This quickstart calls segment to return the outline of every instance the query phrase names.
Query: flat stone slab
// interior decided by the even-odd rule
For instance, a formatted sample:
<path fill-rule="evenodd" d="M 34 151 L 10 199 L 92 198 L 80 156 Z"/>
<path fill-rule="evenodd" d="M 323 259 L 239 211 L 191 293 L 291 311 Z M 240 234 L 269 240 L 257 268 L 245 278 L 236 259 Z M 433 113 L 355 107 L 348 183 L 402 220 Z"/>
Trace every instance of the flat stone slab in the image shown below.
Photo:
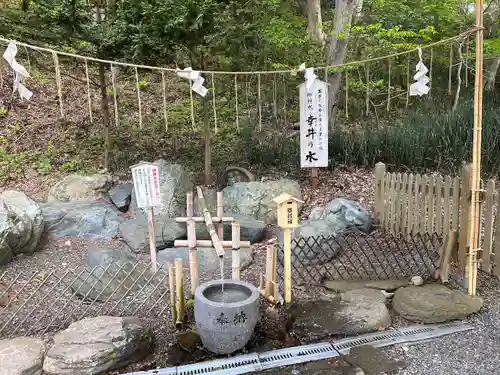
<path fill-rule="evenodd" d="M 0 340 L 0 375 L 41 375 L 44 358 L 46 350 L 46 344 L 41 340 L 36 338 L 26 337 L 16 337 L 18 338 L 10 339 Z"/>
<path fill-rule="evenodd" d="M 402 287 L 405 287 L 409 285 L 409 279 L 396 279 L 394 280 L 376 280 L 372 281 L 358 280 L 349 281 L 339 280 L 327 280 L 323 281 L 323 285 L 328 289 L 340 293 L 347 291 L 359 289 L 366 289 L 364 288 L 383 290 L 390 292 L 392 292 Z"/>
<path fill-rule="evenodd" d="M 458 290 L 451 289 L 439 284 L 428 284 L 423 286 L 417 287 L 412 286 L 399 289 L 395 292 L 393 300 L 393 307 L 395 311 L 405 319 L 415 322 L 431 324 L 463 319 L 470 315 L 478 312 L 483 307 L 483 301 L 480 297 L 472 296 Z"/>
<path fill-rule="evenodd" d="M 292 333 L 304 342 L 312 340 L 319 340 L 338 335 L 353 335 L 374 332 L 386 329 L 391 325 L 391 318 L 388 310 L 385 304 L 385 297 L 383 300 L 375 294 L 367 295 L 363 297 L 359 295 L 350 299 L 344 300 L 339 297 L 335 297 L 328 301 L 324 300 L 313 301 L 302 304 L 293 305 L 289 311 L 290 317 L 293 322 Z"/>
<path fill-rule="evenodd" d="M 149 354 L 152 342 L 152 338 L 137 317 L 121 317 L 101 316 L 93 318 L 87 318 L 73 323 L 65 330 L 58 332 L 54 337 L 54 344 L 47 353 L 43 366 L 44 373 L 51 375 L 94 375 L 113 369 L 118 369 L 128 364 L 142 359 Z"/>
<path fill-rule="evenodd" d="M 368 345 L 351 348 L 349 354 L 344 359 L 353 366 L 358 367 L 367 375 L 374 375 L 389 374 L 406 367 L 405 361 L 397 361 L 390 358 L 386 353 L 379 349 Z"/>

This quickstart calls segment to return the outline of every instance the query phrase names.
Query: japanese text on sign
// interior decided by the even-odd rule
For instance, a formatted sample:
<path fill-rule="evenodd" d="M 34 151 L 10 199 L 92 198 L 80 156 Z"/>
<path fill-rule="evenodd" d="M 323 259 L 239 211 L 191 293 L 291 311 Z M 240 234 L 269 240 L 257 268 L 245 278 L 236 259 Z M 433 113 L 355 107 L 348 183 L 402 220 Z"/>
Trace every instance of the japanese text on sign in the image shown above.
<path fill-rule="evenodd" d="M 328 87 L 327 83 L 316 79 L 311 87 L 308 91 L 305 84 L 300 85 L 300 138 L 301 168 L 328 167 L 328 161 Z"/>
<path fill-rule="evenodd" d="M 156 207 L 161 205 L 161 201 L 159 181 L 159 169 L 157 165 L 149 163 L 141 163 L 131 167 L 135 193 L 136 194 L 137 206 L 140 208 Z"/>

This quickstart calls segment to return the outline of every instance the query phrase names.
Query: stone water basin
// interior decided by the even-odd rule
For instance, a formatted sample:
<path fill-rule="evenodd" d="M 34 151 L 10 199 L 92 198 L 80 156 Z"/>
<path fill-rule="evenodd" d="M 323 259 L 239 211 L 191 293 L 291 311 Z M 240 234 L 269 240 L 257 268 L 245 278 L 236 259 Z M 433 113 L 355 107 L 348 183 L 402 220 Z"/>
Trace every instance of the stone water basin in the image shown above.
<path fill-rule="evenodd" d="M 249 342 L 259 317 L 260 294 L 257 288 L 251 284 L 243 281 L 231 280 L 215 280 L 200 285 L 195 292 L 194 306 L 195 324 L 199 335 L 204 347 L 208 350 L 217 354 L 230 354 L 241 349 Z"/>

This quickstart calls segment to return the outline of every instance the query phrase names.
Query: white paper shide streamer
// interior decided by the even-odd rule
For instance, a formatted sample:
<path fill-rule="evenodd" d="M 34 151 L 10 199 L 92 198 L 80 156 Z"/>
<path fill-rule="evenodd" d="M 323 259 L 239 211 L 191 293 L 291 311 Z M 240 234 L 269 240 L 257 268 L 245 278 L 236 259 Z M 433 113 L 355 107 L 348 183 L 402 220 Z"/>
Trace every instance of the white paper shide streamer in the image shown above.
<path fill-rule="evenodd" d="M 429 77 L 426 76 L 429 70 L 423 63 L 422 58 L 422 51 L 419 47 L 418 51 L 419 57 L 419 61 L 416 66 L 416 73 L 413 78 L 416 82 L 410 85 L 410 96 L 420 96 L 428 94 L 430 89 L 427 85 L 430 81 Z"/>
<path fill-rule="evenodd" d="M 7 47 L 3 55 L 3 57 L 11 67 L 14 72 L 14 77 L 13 92 L 18 91 L 21 98 L 28 100 L 32 97 L 33 93 L 28 89 L 22 83 L 24 79 L 30 77 L 28 71 L 20 64 L 16 61 L 15 57 L 17 53 L 17 47 L 15 43 L 11 42 Z"/>
<path fill-rule="evenodd" d="M 208 92 L 207 88 L 203 86 L 205 79 L 201 76 L 199 71 L 192 70 L 192 68 L 188 67 L 181 71 L 178 71 L 177 74 L 179 77 L 187 79 L 192 83 L 191 86 L 192 91 L 197 92 L 200 96 L 205 97 Z"/>
<path fill-rule="evenodd" d="M 304 76 L 306 84 L 306 89 L 308 93 L 311 89 L 317 77 L 317 76 L 314 72 L 314 68 L 306 68 L 305 63 L 302 63 L 299 67 L 299 71 L 304 72 Z"/>

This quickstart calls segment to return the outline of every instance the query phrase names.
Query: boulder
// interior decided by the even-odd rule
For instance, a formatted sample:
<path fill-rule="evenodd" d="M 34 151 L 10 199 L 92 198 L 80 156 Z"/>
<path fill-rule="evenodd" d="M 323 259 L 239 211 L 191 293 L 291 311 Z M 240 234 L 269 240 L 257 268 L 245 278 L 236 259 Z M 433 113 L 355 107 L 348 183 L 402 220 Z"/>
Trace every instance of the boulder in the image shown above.
<path fill-rule="evenodd" d="M 329 262 L 340 255 L 340 250 L 345 247 L 348 238 L 344 238 L 340 235 L 349 231 L 360 231 L 365 233 L 369 233 L 371 226 L 371 217 L 369 211 L 362 207 L 359 203 L 340 198 L 336 198 L 329 203 L 323 208 L 317 207 L 312 210 L 307 220 L 301 223 L 294 231 L 295 241 L 292 248 L 299 247 L 304 251 L 293 250 L 293 261 L 297 260 L 304 265 L 312 265 L 325 263 Z M 283 235 L 281 232 L 280 237 L 280 244 L 283 244 Z"/>
<path fill-rule="evenodd" d="M 149 247 L 148 226 L 146 215 L 138 215 L 135 219 L 124 221 L 120 226 L 120 235 L 131 250 L 135 253 L 150 253 Z M 176 239 L 186 238 L 187 232 L 187 228 L 185 223 L 179 223 L 175 222 L 175 219 L 163 216 L 155 217 L 154 224 L 157 251 L 167 247 L 173 246 Z"/>
<path fill-rule="evenodd" d="M 169 163 L 162 158 L 153 162 L 159 166 L 159 179 L 162 207 L 155 210 L 155 215 L 160 216 L 162 215 L 173 218 L 180 216 L 185 216 L 186 212 L 186 193 L 194 190 L 194 185 L 190 173 L 185 170 L 181 165 Z M 138 207 L 134 191 L 132 195 L 129 211 L 135 213 L 143 211 L 137 208 Z"/>
<path fill-rule="evenodd" d="M 133 362 L 141 360 L 148 355 L 152 345 L 152 335 L 141 323 L 139 319 L 134 317 L 122 317 L 100 316 L 93 318 L 87 318 L 73 323 L 66 329 L 57 333 L 54 337 L 54 344 L 47 352 L 43 367 L 44 372 L 49 375 L 92 375 L 115 369 L 121 368 Z"/>
<path fill-rule="evenodd" d="M 16 337 L 18 338 L 0 340 L 0 375 L 42 375 L 42 368 L 46 350 L 46 346 L 44 342 L 38 338 L 24 337 Z"/>
<path fill-rule="evenodd" d="M 95 246 L 89 248 L 84 268 L 82 274 L 75 280 L 68 280 L 74 294 L 86 300 L 105 302 L 119 300 L 128 295 L 139 292 L 147 283 L 148 278 L 151 276 L 148 263 L 142 263 L 139 264 L 135 257 L 131 254 L 122 249 L 102 248 Z M 70 276 L 74 279 L 74 275 Z"/>
<path fill-rule="evenodd" d="M 121 212 L 125 212 L 128 210 L 131 200 L 132 193 L 134 189 L 133 183 L 127 183 L 118 185 L 117 185 L 110 189 L 108 193 L 111 201 Z"/>
<path fill-rule="evenodd" d="M 370 290 L 363 295 L 359 291 L 356 295 L 346 296 L 344 300 L 339 296 L 334 297 L 330 300 L 325 300 L 311 301 L 292 306 L 289 311 L 290 316 L 293 322 L 292 332 L 304 342 L 312 340 L 321 340 L 332 336 L 343 335 L 353 335 L 379 331 L 388 328 L 391 324 L 391 317 L 383 299 Z"/>
<path fill-rule="evenodd" d="M 48 202 L 61 202 L 82 201 L 80 200 L 91 201 L 102 198 L 106 198 L 108 191 L 111 186 L 111 177 L 106 174 L 96 174 L 88 176 L 73 174 L 66 177 L 54 185 L 50 190 L 48 196 Z"/>
<path fill-rule="evenodd" d="M 199 272 L 200 274 L 207 273 L 219 272 L 220 268 L 220 259 L 213 248 L 198 248 L 196 252 L 197 256 Z M 158 252 L 157 255 L 157 262 L 165 266 L 166 264 L 174 262 L 176 258 L 181 258 L 185 266 L 189 268 L 189 252 L 188 248 L 180 247 L 168 248 Z M 240 267 L 242 270 L 248 267 L 253 261 L 253 250 L 250 248 L 240 248 Z M 231 274 L 232 258 L 232 249 L 226 249 L 224 259 L 224 268 L 226 276 Z"/>
<path fill-rule="evenodd" d="M 393 307 L 396 312 L 404 318 L 413 322 L 426 323 L 442 323 L 444 322 L 463 319 L 470 315 L 478 312 L 483 307 L 483 300 L 479 297 L 475 296 L 471 296 L 461 291 L 450 289 L 445 286 L 438 284 L 429 284 L 418 287 L 414 286 L 399 289 L 395 292 L 393 300 Z"/>
<path fill-rule="evenodd" d="M 95 201 L 78 201 L 63 203 L 57 202 L 45 203 L 41 204 L 43 215 L 45 222 L 45 230 L 50 233 L 59 236 L 82 237 L 92 239 L 96 239 L 111 240 L 119 236 L 119 228 L 123 220 L 115 206 L 103 200 Z"/>
<path fill-rule="evenodd" d="M 223 189 L 224 203 L 224 211 L 225 215 L 239 214 L 259 220 L 263 221 L 267 224 L 272 224 L 276 222 L 276 204 L 271 200 L 283 193 L 287 193 L 301 200 L 301 192 L 299 183 L 288 179 L 282 179 L 277 181 L 255 182 L 238 182 Z"/>
<path fill-rule="evenodd" d="M 249 241 L 253 243 L 260 241 L 263 237 L 266 224 L 263 220 L 256 219 L 250 216 L 236 213 L 230 213 L 224 212 L 224 215 L 233 217 L 240 225 L 240 240 L 245 241 Z M 212 216 L 216 216 L 217 189 L 203 189 L 203 192 L 206 205 Z M 210 239 L 210 236 L 204 223 L 197 223 L 196 228 L 197 239 L 204 240 Z M 229 240 L 232 238 L 232 227 L 231 223 L 224 223 L 224 239 Z M 193 209 L 196 216 L 202 216 L 203 214 L 197 195 L 194 196 L 194 205 Z M 229 209 L 225 205 L 224 210 Z"/>
<path fill-rule="evenodd" d="M 32 254 L 36 249 L 39 243 L 44 227 L 44 220 L 40 206 L 34 201 L 22 192 L 16 191 L 5 191 L 0 194 L 0 265 L 8 263 L 13 257 L 19 254 Z"/>

